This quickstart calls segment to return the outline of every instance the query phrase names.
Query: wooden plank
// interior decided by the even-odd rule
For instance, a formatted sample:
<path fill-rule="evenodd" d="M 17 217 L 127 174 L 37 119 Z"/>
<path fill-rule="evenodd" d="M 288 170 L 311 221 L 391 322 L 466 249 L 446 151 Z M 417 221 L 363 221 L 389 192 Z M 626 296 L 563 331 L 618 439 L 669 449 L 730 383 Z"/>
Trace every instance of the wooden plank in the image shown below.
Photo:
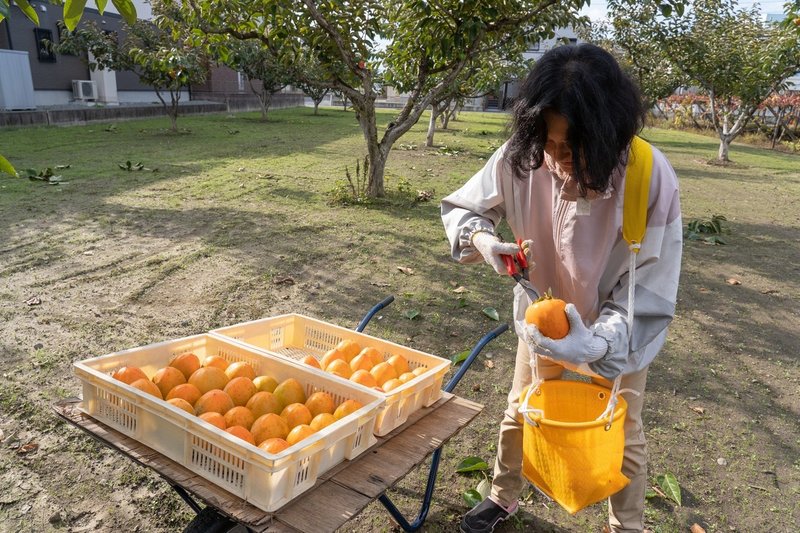
<path fill-rule="evenodd" d="M 351 463 L 349 467 L 338 472 L 331 480 L 374 499 L 396 483 L 429 455 L 463 428 L 483 409 L 481 405 L 456 397 L 440 408 L 421 419 L 401 433 L 386 442 L 380 447 L 368 452 Z"/>
<path fill-rule="evenodd" d="M 66 420 L 81 429 L 100 442 L 122 453 L 135 462 L 152 469 L 171 484 L 180 486 L 201 500 L 207 505 L 211 505 L 225 515 L 257 532 L 268 531 L 273 522 L 272 515 L 248 503 L 237 496 L 206 480 L 185 467 L 158 452 L 94 419 L 79 410 L 79 399 L 69 399 L 60 401 L 53 405 L 54 411 Z"/>
<path fill-rule="evenodd" d="M 452 399 L 454 395 L 450 393 L 443 392 L 442 397 L 429 407 L 422 408 L 410 414 L 407 420 L 404 424 L 393 430 L 388 434 L 381 437 L 377 437 L 377 441 L 373 446 L 362 453 L 359 458 L 382 446 L 386 442 L 404 431 L 420 419 L 428 415 Z M 344 461 L 318 477 L 318 485 L 334 476 L 340 471 L 349 467 L 352 461 Z"/>
<path fill-rule="evenodd" d="M 311 498 L 303 496 L 297 498 L 275 513 L 275 520 L 305 532 L 321 532 L 334 531 L 358 514 L 365 507 L 373 500 L 369 497 L 329 481 L 313 489 L 313 493 L 307 493 Z"/>

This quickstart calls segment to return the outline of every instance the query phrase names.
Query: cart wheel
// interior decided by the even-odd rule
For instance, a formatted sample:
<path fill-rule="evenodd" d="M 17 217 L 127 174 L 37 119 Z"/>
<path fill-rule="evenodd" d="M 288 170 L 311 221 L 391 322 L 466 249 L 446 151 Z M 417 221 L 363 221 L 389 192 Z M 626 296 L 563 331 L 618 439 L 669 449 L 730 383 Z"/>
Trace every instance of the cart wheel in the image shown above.
<path fill-rule="evenodd" d="M 199 513 L 195 517 L 184 529 L 184 533 L 246 533 L 250 530 L 234 521 L 219 512 L 211 506 L 207 506 Z"/>

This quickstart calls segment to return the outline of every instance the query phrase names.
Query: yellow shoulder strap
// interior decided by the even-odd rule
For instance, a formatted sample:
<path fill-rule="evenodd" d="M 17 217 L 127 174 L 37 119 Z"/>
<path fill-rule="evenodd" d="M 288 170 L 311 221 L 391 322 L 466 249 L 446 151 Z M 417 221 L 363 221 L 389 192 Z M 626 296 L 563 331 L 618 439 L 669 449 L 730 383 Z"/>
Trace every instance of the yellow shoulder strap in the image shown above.
<path fill-rule="evenodd" d="M 626 171 L 623 204 L 623 236 L 633 252 L 638 253 L 646 231 L 649 190 L 653 159 L 651 146 L 638 136 L 633 136 Z"/>

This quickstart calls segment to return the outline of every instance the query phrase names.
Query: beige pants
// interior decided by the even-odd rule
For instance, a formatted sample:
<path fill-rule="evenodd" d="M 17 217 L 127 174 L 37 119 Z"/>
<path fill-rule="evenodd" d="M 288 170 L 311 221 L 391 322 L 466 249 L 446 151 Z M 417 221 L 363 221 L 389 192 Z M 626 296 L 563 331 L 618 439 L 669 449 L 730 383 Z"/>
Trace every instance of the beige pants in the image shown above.
<path fill-rule="evenodd" d="M 629 405 L 624 425 L 625 445 L 622 471 L 631 481 L 624 489 L 609 498 L 609 523 L 613 532 L 643 532 L 643 515 L 647 478 L 646 445 L 641 416 L 647 372 L 646 368 L 631 374 L 623 375 L 620 389 L 632 389 L 640 392 L 639 396 L 628 393 L 623 395 Z M 517 411 L 520 391 L 532 381 L 529 350 L 524 342 L 519 341 L 513 383 L 508 398 L 508 406 L 500 426 L 498 449 L 491 496 L 506 508 L 517 500 L 525 484 L 522 474 L 522 447 L 523 433 L 521 423 L 517 421 Z M 559 378 L 564 369 L 561 365 L 539 357 L 538 362 L 539 376 L 545 380 Z M 594 382 L 610 388 L 611 382 L 597 377 Z"/>

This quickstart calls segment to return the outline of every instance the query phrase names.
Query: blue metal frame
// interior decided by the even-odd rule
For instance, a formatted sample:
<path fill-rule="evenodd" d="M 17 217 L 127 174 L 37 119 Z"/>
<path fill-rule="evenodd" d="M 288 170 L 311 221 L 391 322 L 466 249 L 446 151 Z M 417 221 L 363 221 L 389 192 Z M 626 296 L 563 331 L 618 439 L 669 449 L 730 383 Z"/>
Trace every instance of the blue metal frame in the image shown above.
<path fill-rule="evenodd" d="M 376 313 L 394 301 L 394 296 L 389 296 L 377 304 L 371 309 L 367 313 L 362 319 L 354 330 L 358 332 L 362 332 L 368 323 Z"/>
<path fill-rule="evenodd" d="M 432 456 L 431 465 L 421 509 L 416 519 L 411 524 L 397 508 L 385 493 L 380 495 L 378 499 L 404 531 L 413 532 L 420 529 L 427 517 L 429 510 L 443 446 L 435 450 Z M 456 373 L 442 390 L 450 393 L 455 387 L 477 357 L 486 344 L 510 328 L 507 324 L 502 324 L 484 336 L 478 343 Z"/>

